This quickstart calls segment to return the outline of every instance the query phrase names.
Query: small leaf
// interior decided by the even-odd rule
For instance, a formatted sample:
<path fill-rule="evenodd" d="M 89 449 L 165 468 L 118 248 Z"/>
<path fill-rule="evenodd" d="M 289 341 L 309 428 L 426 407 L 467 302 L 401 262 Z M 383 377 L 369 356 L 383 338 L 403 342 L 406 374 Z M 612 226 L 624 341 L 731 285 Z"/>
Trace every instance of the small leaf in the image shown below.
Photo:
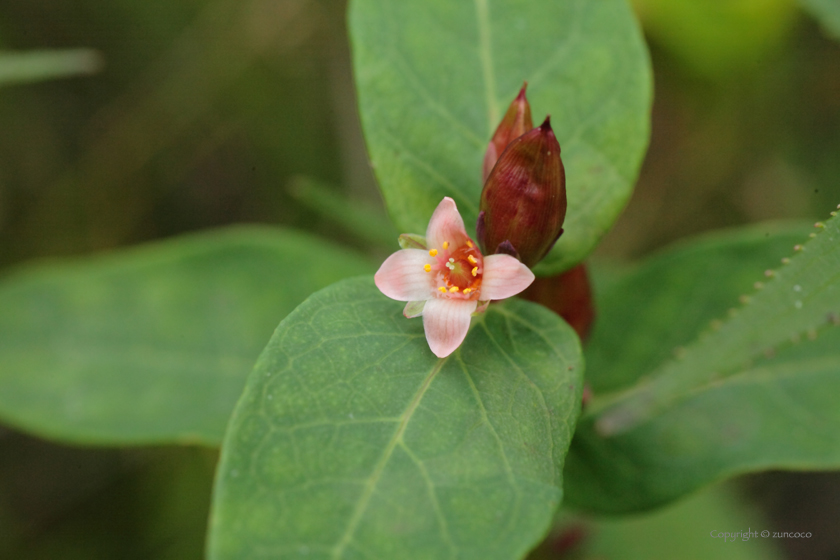
<path fill-rule="evenodd" d="M 625 369 L 619 364 L 619 373 L 594 373 L 593 384 L 614 393 L 595 393 L 594 403 L 581 420 L 567 463 L 568 500 L 579 508 L 613 513 L 647 509 L 674 499 L 712 481 L 746 472 L 768 469 L 828 469 L 840 467 L 840 413 L 835 396 L 840 390 L 840 329 L 836 325 L 840 311 L 840 227 L 836 218 L 826 223 L 822 231 L 768 278 L 763 272 L 779 254 L 793 254 L 792 231 L 770 236 L 763 244 L 756 236 L 758 228 L 727 243 L 724 238 L 702 242 L 651 261 L 614 286 L 605 298 L 615 302 L 624 294 L 624 309 L 613 315 L 605 306 L 600 322 L 613 335 L 594 334 L 592 362 L 607 369 L 608 355 L 631 363 Z M 692 331 L 707 331 L 669 359 L 647 348 L 634 355 L 629 346 L 640 342 L 636 328 L 655 338 L 666 323 L 679 335 L 661 334 L 670 353 L 670 342 Z M 713 328 L 708 327 L 704 304 L 719 312 L 727 295 L 734 312 Z M 627 334 L 627 348 L 607 349 L 605 343 L 618 340 L 619 330 Z M 649 378 L 639 378 L 656 355 L 664 359 Z M 744 294 L 749 270 L 759 289 Z M 660 324 L 651 319 L 658 313 L 665 319 Z M 641 381 L 625 389 L 634 379 Z M 639 322 L 631 320 L 638 312 Z"/>
<path fill-rule="evenodd" d="M 424 338 L 422 321 L 403 318 L 402 303 L 389 300 L 377 291 L 371 278 L 346 280 L 314 295 L 281 323 L 249 378 L 226 435 L 215 488 L 208 556 L 214 560 L 264 557 L 351 558 L 437 558 L 519 559 L 542 538 L 561 499 L 563 461 L 579 409 L 582 371 L 579 344 L 574 332 L 554 314 L 534 304 L 515 300 L 492 306 L 473 326 L 463 346 L 447 359 L 435 359 Z"/>
<path fill-rule="evenodd" d="M 92 74 L 98 72 L 103 66 L 102 56 L 96 51 L 89 49 L 69 49 L 67 50 L 50 50 L 23 52 L 7 52 L 0 51 L 0 86 L 18 83 L 34 82 L 57 78 L 86 74 Z"/>
<path fill-rule="evenodd" d="M 427 242 L 425 237 L 417 234 L 401 234 L 398 239 L 400 247 L 404 249 L 414 248 L 419 249 L 427 249 Z"/>
<path fill-rule="evenodd" d="M 252 227 L 190 236 L 133 249 L 119 254 L 87 258 L 76 262 L 28 266 L 11 273 L 0 282 L 0 418 L 11 425 L 42 436 L 80 443 L 131 444 L 158 442 L 185 442 L 218 443 L 247 375 L 277 322 L 313 291 L 341 278 L 373 270 L 364 258 L 301 233 Z"/>
<path fill-rule="evenodd" d="M 542 275 L 558 273 L 582 260 L 611 226 L 630 195 L 648 139 L 651 96 L 651 77 L 645 43 L 627 3 L 621 0 L 600 0 L 596 2 L 515 2 L 508 0 L 400 0 L 354 0 L 350 6 L 349 21 L 362 122 L 372 163 L 390 213 L 400 232 L 424 232 L 429 216 L 445 195 L 454 198 L 470 232 L 477 220 L 484 153 L 507 105 L 515 98 L 524 81 L 528 81 L 528 94 L 537 122 L 549 113 L 562 150 L 567 178 L 568 211 L 564 227 L 566 232 L 537 270 Z"/>

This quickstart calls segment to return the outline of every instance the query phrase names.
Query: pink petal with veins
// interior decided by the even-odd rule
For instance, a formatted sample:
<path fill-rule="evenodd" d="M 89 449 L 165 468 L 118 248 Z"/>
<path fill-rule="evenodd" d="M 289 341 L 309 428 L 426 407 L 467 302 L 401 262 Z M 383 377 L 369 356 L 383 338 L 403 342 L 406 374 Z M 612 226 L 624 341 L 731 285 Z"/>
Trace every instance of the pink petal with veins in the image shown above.
<path fill-rule="evenodd" d="M 423 320 L 426 339 L 432 352 L 440 358 L 446 357 L 459 347 L 463 341 L 469 329 L 472 312 L 476 309 L 477 301 L 473 300 L 462 300 L 442 298 L 433 298 L 427 302 L 423 312 Z"/>
<path fill-rule="evenodd" d="M 445 240 L 456 247 L 464 244 L 468 238 L 466 232 L 463 220 L 458 211 L 454 200 L 446 196 L 438 206 L 431 217 L 426 234 L 427 245 L 430 249 L 435 248 L 440 249 Z"/>
<path fill-rule="evenodd" d="M 381 266 L 374 277 L 375 283 L 382 293 L 388 297 L 400 301 L 421 301 L 431 298 L 434 288 L 432 275 L 424 270 L 424 265 L 434 262 L 427 251 L 419 249 L 404 249 L 392 254 Z"/>
<path fill-rule="evenodd" d="M 511 297 L 521 292 L 533 282 L 535 277 L 529 268 L 514 257 L 504 254 L 497 254 L 484 257 L 484 271 L 481 288 L 481 300 L 499 300 Z"/>

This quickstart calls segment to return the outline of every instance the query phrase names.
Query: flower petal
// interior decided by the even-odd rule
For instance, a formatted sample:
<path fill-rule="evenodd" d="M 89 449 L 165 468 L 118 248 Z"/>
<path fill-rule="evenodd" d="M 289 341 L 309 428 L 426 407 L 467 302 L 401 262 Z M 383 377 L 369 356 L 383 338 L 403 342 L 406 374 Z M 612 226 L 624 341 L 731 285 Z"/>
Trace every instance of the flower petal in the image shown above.
<path fill-rule="evenodd" d="M 433 281 L 432 275 L 424 270 L 424 265 L 431 262 L 428 252 L 420 249 L 404 249 L 392 254 L 381 266 L 374 277 L 375 283 L 382 293 L 388 297 L 400 301 L 422 301 L 432 297 Z"/>
<path fill-rule="evenodd" d="M 468 300 L 441 298 L 433 298 L 427 301 L 423 313 L 423 320 L 426 338 L 432 352 L 439 358 L 443 358 L 449 355 L 461 345 L 468 331 L 472 312 L 476 309 L 477 302 L 473 300 Z"/>
<path fill-rule="evenodd" d="M 438 206 L 431 217 L 426 234 L 427 243 L 429 248 L 441 248 L 444 241 L 459 247 L 468 239 L 463 220 L 458 211 L 455 203 L 453 199 L 449 197 L 445 197 Z"/>
<path fill-rule="evenodd" d="M 529 268 L 513 257 L 505 254 L 497 254 L 484 257 L 484 271 L 481 288 L 481 300 L 499 300 L 508 298 L 521 292 L 533 282 L 535 277 Z"/>

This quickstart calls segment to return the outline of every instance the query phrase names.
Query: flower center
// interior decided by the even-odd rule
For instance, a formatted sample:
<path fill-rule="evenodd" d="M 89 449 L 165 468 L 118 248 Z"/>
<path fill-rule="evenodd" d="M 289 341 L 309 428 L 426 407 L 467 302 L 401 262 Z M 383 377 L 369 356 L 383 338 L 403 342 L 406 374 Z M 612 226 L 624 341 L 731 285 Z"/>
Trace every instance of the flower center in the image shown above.
<path fill-rule="evenodd" d="M 475 243 L 468 239 L 462 246 L 452 247 L 449 242 L 444 241 L 440 249 L 432 248 L 429 252 L 430 257 L 434 257 L 433 262 L 424 266 L 424 271 L 434 274 L 435 284 L 440 295 L 447 294 L 447 297 L 457 297 L 461 299 L 478 299 L 482 279 L 483 267 L 483 258 Z"/>

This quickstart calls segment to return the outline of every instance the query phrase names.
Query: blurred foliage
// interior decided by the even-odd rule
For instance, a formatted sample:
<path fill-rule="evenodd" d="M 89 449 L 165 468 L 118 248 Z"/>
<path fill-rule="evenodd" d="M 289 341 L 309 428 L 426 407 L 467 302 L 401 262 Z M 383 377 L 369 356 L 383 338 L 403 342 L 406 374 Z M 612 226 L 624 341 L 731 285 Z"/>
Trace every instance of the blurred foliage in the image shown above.
<path fill-rule="evenodd" d="M 714 78 L 742 70 L 760 63 L 773 51 L 779 49 L 787 37 L 797 14 L 795 0 L 633 0 L 634 5 L 651 40 L 666 49 L 690 70 Z"/>
<path fill-rule="evenodd" d="M 840 39 L 840 4 L 835 0 L 801 0 L 804 9 L 808 9 L 813 16 L 820 20 L 827 32 L 831 34 L 836 38 Z"/>
<path fill-rule="evenodd" d="M 107 445 L 128 445 L 174 443 L 216 445 L 220 442 L 247 375 L 280 320 L 314 292 L 344 278 L 373 272 L 376 264 L 358 253 L 293 230 L 252 226 L 233 226 L 150 244 L 108 255 L 18 268 L 0 282 L 0 419 L 31 433 L 68 442 Z"/>
<path fill-rule="evenodd" d="M 233 222 L 264 222 L 301 228 L 363 247 L 366 237 L 354 236 L 292 191 L 292 177 L 302 175 L 335 187 L 337 194 L 373 204 L 378 201 L 358 124 L 344 20 L 345 2 L 326 0 L 109 0 L 0 0 L 0 48 L 9 51 L 89 47 L 103 54 L 106 69 L 93 77 L 0 88 L 0 267 L 38 257 L 87 253 Z M 639 0 L 635 3 L 652 46 L 656 86 L 651 145 L 631 204 L 599 250 L 602 256 L 634 258 L 691 233 L 765 219 L 823 217 L 840 199 L 840 49 L 814 20 L 802 15 L 790 0 Z M 10 432 L 0 432 L 0 557 L 24 560 L 46 558 L 200 558 L 215 454 L 197 449 L 106 451 L 74 449 L 50 445 Z M 837 518 L 837 500 L 815 501 L 823 520 Z M 788 551 L 797 558 L 812 558 L 816 539 Z M 783 530 L 791 510 L 778 506 L 774 523 Z M 763 487 L 764 496 L 778 490 L 775 484 Z M 810 0 L 814 10 L 829 3 Z"/>
<path fill-rule="evenodd" d="M 285 185 L 293 174 L 303 174 L 372 194 L 373 189 L 355 114 L 342 3 L 326 1 L 213 0 L 126 2 L 83 0 L 71 4 L 45 0 L 29 2 L 0 1 L 0 38 L 15 49 L 84 45 L 101 51 L 109 70 L 93 78 L 4 89 L 0 94 L 0 121 L 5 124 L 0 144 L 0 265 L 35 256 L 86 252 L 231 222 L 281 222 L 296 226 L 318 225 L 318 218 L 286 193 Z"/>
<path fill-rule="evenodd" d="M 840 202 L 840 74 L 840 45 L 827 37 L 815 21 L 800 17 L 789 36 L 777 49 L 766 53 L 757 63 L 714 79 L 699 75 L 676 58 L 672 51 L 651 40 L 656 86 L 651 145 L 632 199 L 620 220 L 599 247 L 599 255 L 623 258 L 638 257 L 675 239 L 710 230 L 759 220 L 793 218 L 819 219 Z"/>
<path fill-rule="evenodd" d="M 100 70 L 102 66 L 102 60 L 98 53 L 89 49 L 69 49 L 65 50 L 43 50 L 24 52 L 0 52 L 0 86 L 38 81 L 55 78 L 84 74 L 91 74 Z"/>
<path fill-rule="evenodd" d="M 166 560 L 199 560 L 202 554 L 216 452 L 193 448 L 106 450 L 75 449 L 41 442 L 6 431 L 0 433 L 3 452 L 0 456 L 0 558 L 20 560 L 44 560 L 58 558 L 69 560 L 155 559 Z"/>
<path fill-rule="evenodd" d="M 755 507 L 744 503 L 742 492 L 731 484 L 721 484 L 704 490 L 655 512 L 616 517 L 587 517 L 563 509 L 558 516 L 555 530 L 543 544 L 529 556 L 527 560 L 669 560 L 676 558 L 683 560 L 774 560 L 781 557 L 777 540 L 758 538 L 712 538 L 711 534 L 745 532 L 749 530 L 760 532 L 769 526 L 766 517 Z"/>

